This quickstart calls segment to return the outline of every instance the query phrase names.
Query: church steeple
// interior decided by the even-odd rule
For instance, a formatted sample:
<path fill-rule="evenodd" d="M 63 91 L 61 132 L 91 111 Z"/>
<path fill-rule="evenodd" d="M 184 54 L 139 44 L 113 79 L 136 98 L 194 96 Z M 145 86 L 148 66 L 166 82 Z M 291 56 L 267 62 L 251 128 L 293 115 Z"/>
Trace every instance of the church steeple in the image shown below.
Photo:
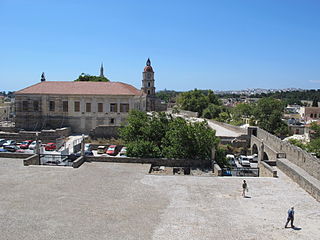
<path fill-rule="evenodd" d="M 103 63 L 101 63 L 100 72 L 100 77 L 104 77 L 104 72 Z"/>
<path fill-rule="evenodd" d="M 143 73 L 142 86 L 142 90 L 149 96 L 154 96 L 155 94 L 155 86 L 154 73 L 153 68 L 152 68 L 150 59 L 148 57 Z"/>
<path fill-rule="evenodd" d="M 148 57 L 146 64 L 146 66 L 151 66 L 151 62 L 149 58 Z"/>

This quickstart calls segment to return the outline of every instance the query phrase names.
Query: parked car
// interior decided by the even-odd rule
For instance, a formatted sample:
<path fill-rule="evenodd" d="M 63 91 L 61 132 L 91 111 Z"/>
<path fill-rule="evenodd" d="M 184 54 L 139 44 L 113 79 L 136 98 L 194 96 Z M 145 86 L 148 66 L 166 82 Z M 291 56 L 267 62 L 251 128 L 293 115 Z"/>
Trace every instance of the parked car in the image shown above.
<path fill-rule="evenodd" d="M 7 146 L 16 145 L 16 141 L 14 140 L 7 140 L 4 144 L 3 142 L 3 146 Z"/>
<path fill-rule="evenodd" d="M 119 155 L 122 156 L 126 156 L 127 154 L 127 147 L 122 147 L 122 149 L 120 151 Z"/>
<path fill-rule="evenodd" d="M 57 149 L 55 148 L 57 148 L 55 143 L 47 143 L 45 146 L 45 150 L 48 151 L 52 151 Z"/>
<path fill-rule="evenodd" d="M 232 154 L 228 154 L 227 153 L 226 158 L 228 161 L 228 162 L 231 166 L 235 166 L 236 165 L 235 162 L 235 156 Z"/>
<path fill-rule="evenodd" d="M 4 146 L 2 145 L 7 141 L 4 139 L 0 139 L 0 147 Z"/>
<path fill-rule="evenodd" d="M 7 145 L 3 147 L 5 148 L 4 149 L 8 150 L 10 152 L 14 152 L 18 150 L 19 149 L 21 149 L 15 145 Z"/>
<path fill-rule="evenodd" d="M 92 147 L 91 144 L 86 143 L 84 147 L 85 151 L 92 151 Z"/>
<path fill-rule="evenodd" d="M 28 148 L 32 150 L 34 150 L 36 147 L 36 141 L 32 141 L 32 143 L 30 144 Z"/>
<path fill-rule="evenodd" d="M 21 143 L 19 147 L 22 149 L 28 149 L 30 144 L 34 141 L 31 140 L 26 140 L 22 142 Z"/>
<path fill-rule="evenodd" d="M 102 154 L 105 153 L 105 146 L 98 146 L 97 151 L 98 154 Z"/>
<path fill-rule="evenodd" d="M 0 148 L 0 152 L 8 152 L 8 150 L 3 148 Z"/>
<path fill-rule="evenodd" d="M 106 153 L 109 155 L 116 155 L 116 147 L 118 146 L 114 145 L 110 145 L 107 150 Z"/>
<path fill-rule="evenodd" d="M 239 160 L 240 164 L 245 167 L 250 167 L 250 162 L 247 156 L 241 155 L 240 154 Z"/>

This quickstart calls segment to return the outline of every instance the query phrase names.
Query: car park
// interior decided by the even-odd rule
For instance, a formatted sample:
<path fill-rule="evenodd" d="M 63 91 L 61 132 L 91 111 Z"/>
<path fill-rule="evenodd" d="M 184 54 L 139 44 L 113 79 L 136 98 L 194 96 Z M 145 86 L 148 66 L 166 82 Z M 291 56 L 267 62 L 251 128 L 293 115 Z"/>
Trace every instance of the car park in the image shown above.
<path fill-rule="evenodd" d="M 84 145 L 85 152 L 86 151 L 92 151 L 92 147 L 91 144 L 87 143 Z"/>
<path fill-rule="evenodd" d="M 0 152 L 8 152 L 8 150 L 3 148 L 0 148 Z"/>
<path fill-rule="evenodd" d="M 28 149 L 30 144 L 34 141 L 31 140 L 26 140 L 22 142 L 21 143 L 19 146 L 21 149 Z"/>
<path fill-rule="evenodd" d="M 7 146 L 16 145 L 16 141 L 14 140 L 7 140 L 4 144 L 3 142 L 3 146 Z"/>
<path fill-rule="evenodd" d="M 57 148 L 55 143 L 47 143 L 45 146 L 45 150 L 48 151 L 52 151 L 57 149 L 55 148 Z"/>
<path fill-rule="evenodd" d="M 118 146 L 114 145 L 110 145 L 107 150 L 106 153 L 109 155 L 116 155 L 116 147 Z"/>
<path fill-rule="evenodd" d="M 120 156 L 127 156 L 127 147 L 122 147 L 119 153 Z"/>
<path fill-rule="evenodd" d="M 228 162 L 231 166 L 235 166 L 236 165 L 235 162 L 235 156 L 232 154 L 228 154 L 227 153 L 226 158 L 228 161 Z"/>

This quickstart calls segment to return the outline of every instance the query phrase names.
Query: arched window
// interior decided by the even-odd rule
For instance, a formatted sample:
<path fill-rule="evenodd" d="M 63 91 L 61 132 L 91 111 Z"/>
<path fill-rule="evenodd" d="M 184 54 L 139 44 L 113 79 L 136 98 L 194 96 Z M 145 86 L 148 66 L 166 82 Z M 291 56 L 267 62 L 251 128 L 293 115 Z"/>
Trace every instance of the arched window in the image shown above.
<path fill-rule="evenodd" d="M 311 113 L 310 116 L 310 118 L 313 118 L 313 113 Z"/>
<path fill-rule="evenodd" d="M 148 82 L 148 87 L 150 87 L 150 82 Z"/>

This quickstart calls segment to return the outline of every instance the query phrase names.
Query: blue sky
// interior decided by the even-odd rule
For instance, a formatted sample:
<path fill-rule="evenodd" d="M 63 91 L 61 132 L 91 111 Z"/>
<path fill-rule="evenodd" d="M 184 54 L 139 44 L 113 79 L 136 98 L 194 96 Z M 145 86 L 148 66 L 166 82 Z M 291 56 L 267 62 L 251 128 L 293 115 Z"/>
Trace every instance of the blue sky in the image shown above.
<path fill-rule="evenodd" d="M 285 88 L 292 87 L 320 89 L 320 1 L 302 0 L 213 0 L 209 1 L 165 0 L 152 1 L 142 0 L 89 0 L 23 0 L 0 0 L 0 71 L 1 91 L 18 90 L 40 81 L 40 75 L 44 70 L 48 81 L 72 81 L 82 72 L 94 75 L 98 75 L 100 64 L 103 60 L 107 77 L 114 81 L 126 82 L 140 88 L 143 69 L 147 58 L 150 57 L 154 69 L 157 89 L 189 90 L 194 88 L 220 90 L 255 88 Z"/>

